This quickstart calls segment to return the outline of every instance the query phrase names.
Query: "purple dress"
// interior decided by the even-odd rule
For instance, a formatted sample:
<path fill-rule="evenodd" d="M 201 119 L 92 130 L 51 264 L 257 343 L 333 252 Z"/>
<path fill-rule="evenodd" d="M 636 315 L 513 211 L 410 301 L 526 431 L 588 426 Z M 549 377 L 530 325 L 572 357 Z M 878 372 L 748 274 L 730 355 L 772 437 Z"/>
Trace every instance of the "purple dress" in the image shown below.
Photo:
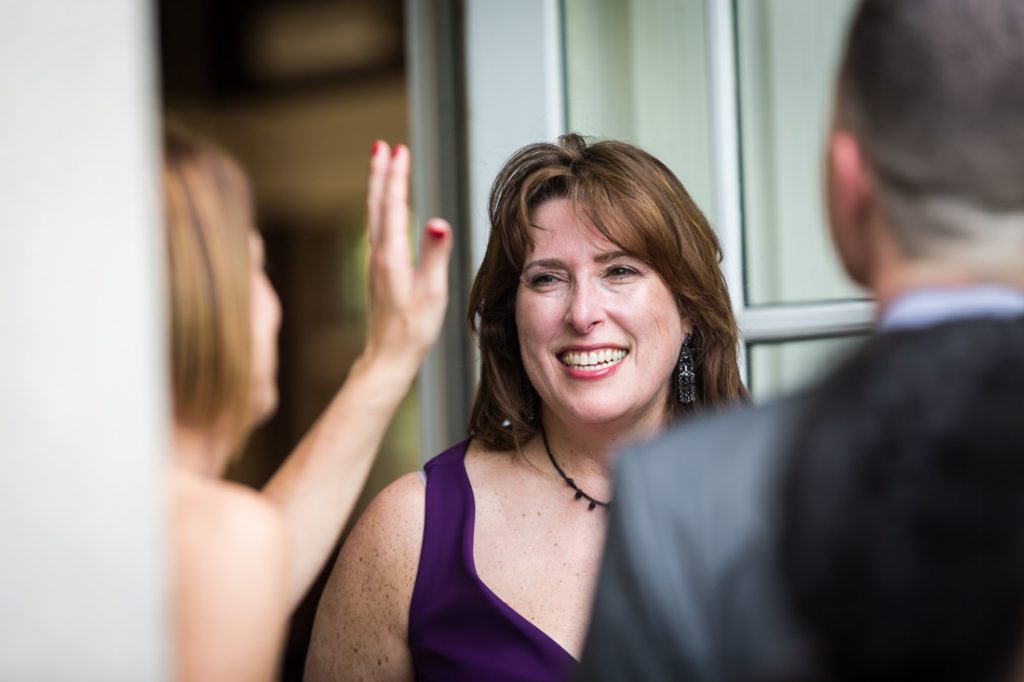
<path fill-rule="evenodd" d="M 472 682 L 554 681 L 567 679 L 576 664 L 575 659 L 546 634 L 494 594 L 479 578 L 473 559 L 475 501 L 464 462 L 468 445 L 468 441 L 453 446 L 428 462 L 425 467 L 427 476 L 424 532 L 420 560 L 410 606 L 408 636 L 415 676 L 419 681 Z"/>

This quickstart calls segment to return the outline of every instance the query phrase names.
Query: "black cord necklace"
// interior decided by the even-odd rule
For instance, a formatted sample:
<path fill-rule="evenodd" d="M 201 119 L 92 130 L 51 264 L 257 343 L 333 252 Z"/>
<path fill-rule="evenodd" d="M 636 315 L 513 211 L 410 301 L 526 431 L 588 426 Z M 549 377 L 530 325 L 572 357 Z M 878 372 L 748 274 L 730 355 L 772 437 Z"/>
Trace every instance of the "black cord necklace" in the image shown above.
<path fill-rule="evenodd" d="M 556 470 L 569 487 L 575 491 L 575 500 L 586 499 L 588 502 L 588 511 L 593 511 L 598 505 L 606 509 L 610 508 L 611 501 L 606 502 L 597 500 L 592 497 L 577 486 L 572 478 L 568 477 L 556 461 L 549 446 L 543 426 L 541 426 L 540 431 L 545 449 L 550 460 Z"/>

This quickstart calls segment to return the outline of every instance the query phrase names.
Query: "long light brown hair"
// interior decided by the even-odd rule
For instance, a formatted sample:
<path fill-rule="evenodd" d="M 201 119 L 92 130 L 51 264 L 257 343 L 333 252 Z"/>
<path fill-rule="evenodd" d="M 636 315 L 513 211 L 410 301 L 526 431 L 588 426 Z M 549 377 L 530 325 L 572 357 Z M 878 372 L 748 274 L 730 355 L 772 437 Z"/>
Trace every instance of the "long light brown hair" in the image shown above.
<path fill-rule="evenodd" d="M 182 130 L 169 127 L 164 134 L 163 189 L 168 262 L 168 285 L 171 340 L 171 363 L 174 415 L 177 422 L 194 427 L 216 429 L 237 444 L 242 440 L 249 426 L 252 345 L 249 236 L 253 223 L 252 196 L 243 171 L 226 153 Z"/>
<path fill-rule="evenodd" d="M 532 144 L 517 151 L 499 172 L 490 195 L 489 212 L 491 231 L 486 253 L 471 290 L 467 323 L 478 333 L 482 375 L 470 417 L 469 432 L 490 449 L 507 450 L 529 441 L 539 430 L 527 417 L 533 393 L 522 362 L 515 318 L 515 302 L 523 263 L 533 244 L 530 228 L 533 211 L 548 199 L 568 198 L 608 241 L 653 267 L 674 294 L 681 314 L 689 317 L 693 325 L 692 340 L 696 362 L 697 401 L 687 408 L 670 399 L 670 411 L 674 418 L 694 409 L 746 399 L 737 364 L 738 331 L 726 285 L 719 266 L 722 250 L 707 220 L 675 175 L 655 157 L 629 144 L 615 141 L 589 142 L 578 134 L 560 137 L 558 144 Z"/>

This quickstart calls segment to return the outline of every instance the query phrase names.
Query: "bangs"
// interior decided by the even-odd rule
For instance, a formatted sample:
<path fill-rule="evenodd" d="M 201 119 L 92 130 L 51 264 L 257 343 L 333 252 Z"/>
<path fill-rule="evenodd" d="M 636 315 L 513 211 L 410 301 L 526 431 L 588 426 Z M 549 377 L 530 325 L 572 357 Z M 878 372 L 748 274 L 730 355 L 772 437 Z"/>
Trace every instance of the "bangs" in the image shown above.
<path fill-rule="evenodd" d="M 631 184 L 610 184 L 602 179 L 586 178 L 574 184 L 569 197 L 578 213 L 586 218 L 602 237 L 629 255 L 651 266 L 668 282 L 678 281 L 685 257 L 680 239 L 675 228 L 678 219 L 670 215 L 670 209 L 653 202 L 649 192 L 632 191 Z"/>
<path fill-rule="evenodd" d="M 672 227 L 672 219 L 651 200 L 647 193 L 637 188 L 635 192 L 630 185 L 609 184 L 606 178 L 588 174 L 580 174 L 564 168 L 543 168 L 524 180 L 517 207 L 517 219 L 504 241 L 505 255 L 515 268 L 520 269 L 535 243 L 531 230 L 536 209 L 545 202 L 556 199 L 565 199 L 571 202 L 575 213 L 593 226 L 602 237 L 628 254 L 656 267 L 661 253 L 679 253 L 680 245 Z"/>

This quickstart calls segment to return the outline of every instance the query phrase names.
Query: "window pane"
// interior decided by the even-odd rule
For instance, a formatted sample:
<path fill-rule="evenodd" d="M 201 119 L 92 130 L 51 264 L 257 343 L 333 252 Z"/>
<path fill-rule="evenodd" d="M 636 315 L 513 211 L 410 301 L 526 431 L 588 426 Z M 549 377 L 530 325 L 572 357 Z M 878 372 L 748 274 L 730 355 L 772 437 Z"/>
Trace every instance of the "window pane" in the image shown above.
<path fill-rule="evenodd" d="M 866 295 L 847 279 L 833 253 L 824 215 L 823 176 L 824 145 L 830 115 L 834 73 L 841 52 L 843 36 L 854 2 L 849 0 L 773 0 L 769 2 L 741 0 L 736 5 L 743 186 L 747 300 L 751 305 L 862 297 Z"/>
<path fill-rule="evenodd" d="M 664 161 L 682 181 L 700 207 L 711 217 L 711 141 L 705 36 L 704 0 L 564 0 L 566 71 L 566 104 L 569 130 L 596 137 L 618 139 L 638 145 Z"/>
<path fill-rule="evenodd" d="M 839 362 L 865 341 L 865 336 L 789 342 L 777 344 L 752 344 L 748 346 L 747 353 L 749 376 L 749 389 L 755 402 L 761 403 L 778 395 L 791 392 L 809 384 Z"/>

